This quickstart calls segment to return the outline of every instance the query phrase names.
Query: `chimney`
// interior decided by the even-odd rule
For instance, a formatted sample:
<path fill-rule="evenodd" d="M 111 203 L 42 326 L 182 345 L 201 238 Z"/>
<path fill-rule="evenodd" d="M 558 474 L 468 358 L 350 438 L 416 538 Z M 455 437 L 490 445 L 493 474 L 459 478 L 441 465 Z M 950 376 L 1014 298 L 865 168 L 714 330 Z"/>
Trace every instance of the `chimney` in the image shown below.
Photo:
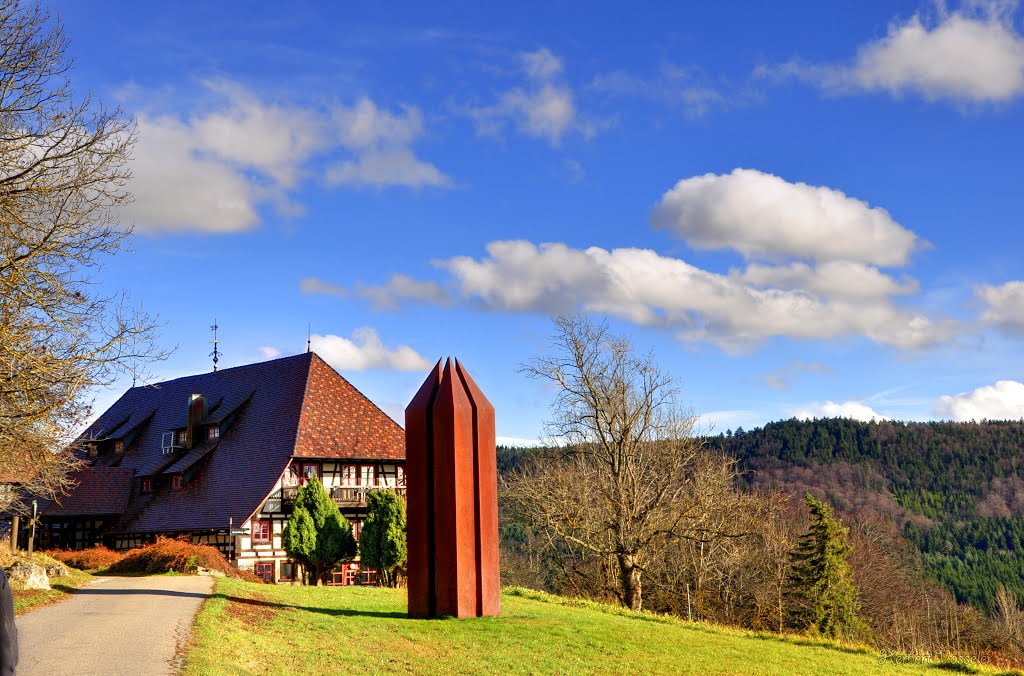
<path fill-rule="evenodd" d="M 201 439 L 201 430 L 198 429 L 200 422 L 207 416 L 207 397 L 201 394 L 192 394 L 189 398 L 186 431 L 186 442 L 185 447 L 190 450 L 194 447 L 197 441 Z"/>

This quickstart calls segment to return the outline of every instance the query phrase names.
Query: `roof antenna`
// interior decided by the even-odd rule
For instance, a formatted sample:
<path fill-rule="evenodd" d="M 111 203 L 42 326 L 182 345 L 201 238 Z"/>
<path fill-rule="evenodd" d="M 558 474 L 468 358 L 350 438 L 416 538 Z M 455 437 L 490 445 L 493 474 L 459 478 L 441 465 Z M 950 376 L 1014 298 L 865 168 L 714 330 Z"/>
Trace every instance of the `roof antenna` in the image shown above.
<path fill-rule="evenodd" d="M 221 353 L 218 348 L 220 342 L 217 338 L 217 331 L 219 327 L 215 319 L 213 324 L 210 328 L 213 333 L 213 340 L 212 342 L 214 347 L 213 352 L 209 354 L 213 359 L 213 372 L 217 372 L 217 366 L 219 359 Z"/>
<path fill-rule="evenodd" d="M 309 322 L 307 325 L 307 353 L 311 353 L 311 325 Z"/>

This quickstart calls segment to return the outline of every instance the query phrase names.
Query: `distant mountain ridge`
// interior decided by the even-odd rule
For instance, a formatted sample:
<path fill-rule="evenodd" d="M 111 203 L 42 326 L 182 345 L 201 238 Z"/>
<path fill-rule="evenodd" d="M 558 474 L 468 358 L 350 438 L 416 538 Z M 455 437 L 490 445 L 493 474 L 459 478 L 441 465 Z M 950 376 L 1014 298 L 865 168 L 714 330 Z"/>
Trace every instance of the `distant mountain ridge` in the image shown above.
<path fill-rule="evenodd" d="M 760 428 L 708 438 L 708 445 L 736 457 L 751 484 L 799 495 L 808 490 L 829 500 L 844 519 L 891 520 L 922 553 L 927 574 L 946 586 L 959 599 L 986 608 L 1001 583 L 1016 593 L 1019 602 L 1024 602 L 1024 421 L 940 422 L 906 423 L 889 421 L 865 422 L 841 418 L 775 421 Z"/>

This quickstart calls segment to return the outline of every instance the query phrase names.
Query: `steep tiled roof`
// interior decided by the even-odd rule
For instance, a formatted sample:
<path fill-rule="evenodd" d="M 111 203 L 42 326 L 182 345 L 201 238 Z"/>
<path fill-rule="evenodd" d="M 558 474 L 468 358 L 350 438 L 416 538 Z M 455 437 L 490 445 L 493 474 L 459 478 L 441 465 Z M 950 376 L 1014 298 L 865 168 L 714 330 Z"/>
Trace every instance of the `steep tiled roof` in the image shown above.
<path fill-rule="evenodd" d="M 70 494 L 50 503 L 43 512 L 45 516 L 117 515 L 123 513 L 129 499 L 134 471 L 130 469 L 105 467 L 76 470 L 69 478 L 78 485 Z"/>
<path fill-rule="evenodd" d="M 178 460 L 166 469 L 162 470 L 161 474 L 173 474 L 183 472 L 216 448 L 220 440 L 210 440 L 202 442 L 194 447 Z"/>
<path fill-rule="evenodd" d="M 340 457 L 358 459 L 405 459 L 405 436 L 401 427 L 320 358 L 314 354 L 311 366 L 295 447 L 295 456 L 314 458 Z"/>
<path fill-rule="evenodd" d="M 402 429 L 315 354 L 303 354 L 129 389 L 85 432 L 84 437 L 132 418 L 129 424 L 155 410 L 152 417 L 120 459 L 119 469 L 133 472 L 137 476 L 152 476 L 170 468 L 180 471 L 202 456 L 206 456 L 195 477 L 181 489 L 159 488 L 153 493 L 139 495 L 137 489 L 116 532 L 157 532 L 227 527 L 229 518 L 239 525 L 252 514 L 270 492 L 292 456 L 359 458 L 404 458 L 404 435 Z M 162 435 L 182 424 L 191 394 L 204 394 L 215 407 L 205 422 L 219 421 L 236 409 L 239 413 L 215 443 L 201 442 L 192 450 L 163 454 Z M 101 463 L 87 471 L 98 471 Z"/>

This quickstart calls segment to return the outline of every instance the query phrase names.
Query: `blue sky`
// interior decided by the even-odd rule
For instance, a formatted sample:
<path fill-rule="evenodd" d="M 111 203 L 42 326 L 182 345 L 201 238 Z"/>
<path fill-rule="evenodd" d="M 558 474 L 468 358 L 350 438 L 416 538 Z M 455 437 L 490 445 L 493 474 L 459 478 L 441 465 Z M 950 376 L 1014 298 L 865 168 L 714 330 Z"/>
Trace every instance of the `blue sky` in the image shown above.
<path fill-rule="evenodd" d="M 445 354 L 460 358 L 497 408 L 499 437 L 530 440 L 540 436 L 553 392 L 519 373 L 518 365 L 545 350 L 553 313 L 581 310 L 605 317 L 682 382 L 682 398 L 717 432 L 793 416 L 840 415 L 916 420 L 1024 417 L 1024 271 L 1019 261 L 1024 185 L 1024 14 L 1015 2 L 655 3 L 615 7 L 591 3 L 393 4 L 380 9 L 363 3 L 52 3 L 72 43 L 74 85 L 138 119 L 131 206 L 121 216 L 136 228 L 131 250 L 108 262 L 100 278 L 109 289 L 123 288 L 163 322 L 162 342 L 175 353 L 153 369 L 155 380 L 207 370 L 214 317 L 221 328 L 222 367 L 303 351 L 310 325 L 315 349 L 384 409 L 398 418 L 431 363 Z M 96 397 L 99 408 L 117 396 L 123 384 Z"/>

